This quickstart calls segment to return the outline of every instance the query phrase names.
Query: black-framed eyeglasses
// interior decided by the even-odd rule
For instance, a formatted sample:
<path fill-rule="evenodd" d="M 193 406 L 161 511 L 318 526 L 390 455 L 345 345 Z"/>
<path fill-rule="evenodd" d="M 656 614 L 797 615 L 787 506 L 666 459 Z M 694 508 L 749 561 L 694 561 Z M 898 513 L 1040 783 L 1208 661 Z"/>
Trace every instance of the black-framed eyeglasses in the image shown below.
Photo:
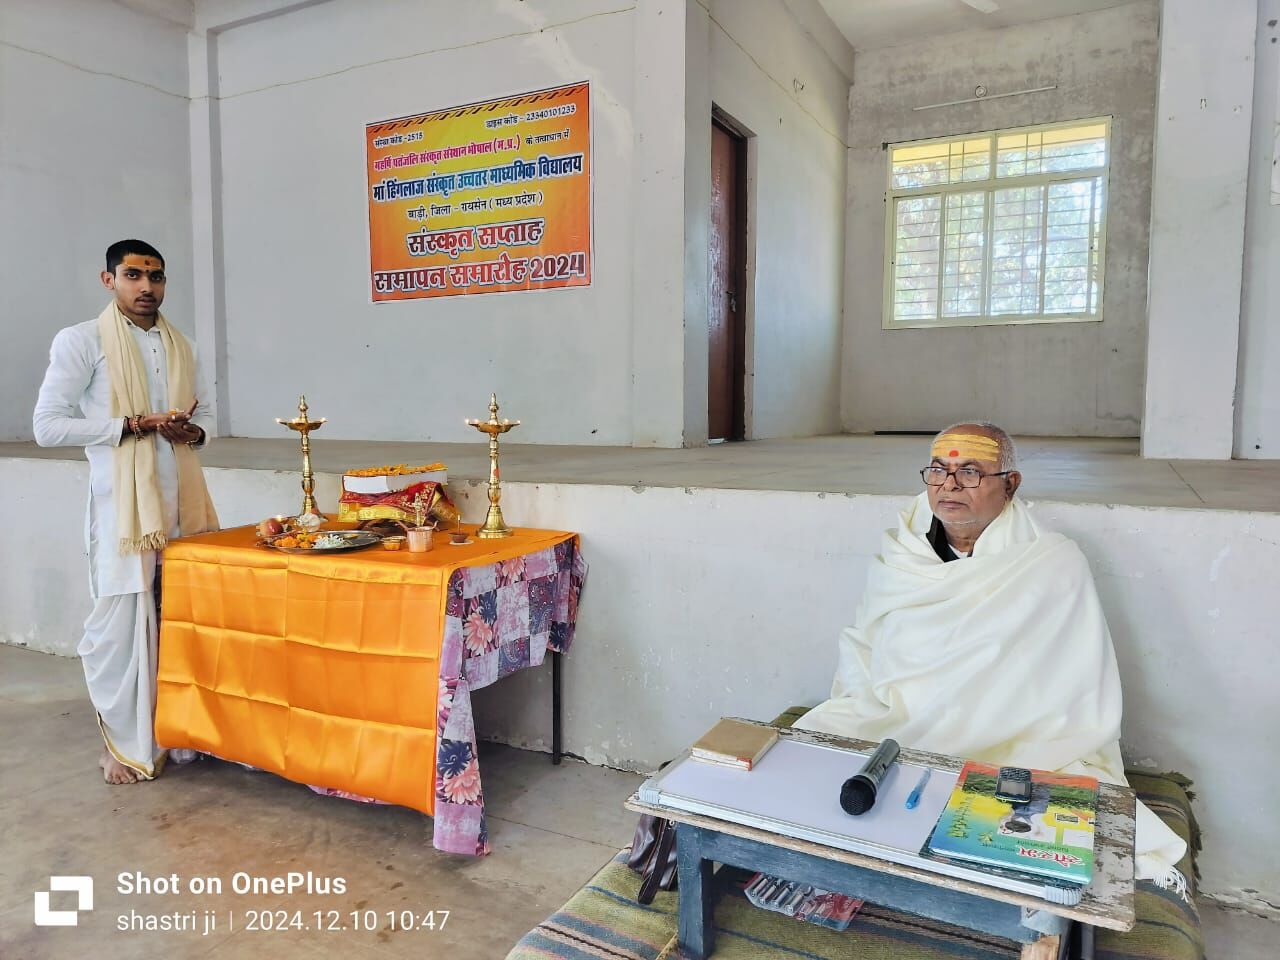
<path fill-rule="evenodd" d="M 984 478 L 1004 476 L 1013 471 L 1007 471 L 985 474 L 975 467 L 971 466 L 966 466 L 949 471 L 940 466 L 932 465 L 921 470 L 920 474 L 926 486 L 939 487 L 944 485 L 948 477 L 954 477 L 958 486 L 962 488 L 978 488 Z"/>

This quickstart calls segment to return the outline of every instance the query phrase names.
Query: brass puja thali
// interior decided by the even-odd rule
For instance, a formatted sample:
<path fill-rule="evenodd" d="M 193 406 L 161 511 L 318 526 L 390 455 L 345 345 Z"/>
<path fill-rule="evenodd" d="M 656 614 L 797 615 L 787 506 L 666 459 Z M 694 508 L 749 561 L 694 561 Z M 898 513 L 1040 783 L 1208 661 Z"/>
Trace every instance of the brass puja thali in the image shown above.
<path fill-rule="evenodd" d="M 378 534 L 364 530 L 348 530 L 326 531 L 322 530 L 317 532 L 292 531 L 257 540 L 257 545 L 286 553 L 297 554 L 325 554 L 359 550 L 379 544 L 382 540 Z"/>

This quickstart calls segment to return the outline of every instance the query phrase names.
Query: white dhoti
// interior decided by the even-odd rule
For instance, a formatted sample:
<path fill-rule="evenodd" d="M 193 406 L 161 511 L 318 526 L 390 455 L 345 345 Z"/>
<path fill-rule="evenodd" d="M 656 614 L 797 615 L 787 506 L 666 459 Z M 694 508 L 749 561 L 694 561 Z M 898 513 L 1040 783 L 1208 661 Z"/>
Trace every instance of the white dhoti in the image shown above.
<path fill-rule="evenodd" d="M 893 737 L 904 746 L 987 762 L 1082 774 L 1114 783 L 1125 783 L 1120 751 L 1121 687 L 1111 639 L 1086 560 L 1072 540 L 1041 529 L 1015 497 L 979 537 L 970 557 L 943 563 L 926 538 L 933 520 L 926 494 L 921 494 L 886 534 L 853 625 L 843 631 L 832 697 L 797 721 L 797 727 L 875 741 Z M 1136 826 L 1136 875 L 1184 890 L 1186 881 L 1174 867 L 1185 851 L 1185 843 L 1139 802 Z"/>
<path fill-rule="evenodd" d="M 207 433 L 215 425 L 209 406 L 198 399 L 209 395 L 190 343 L 161 316 L 146 330 L 128 321 L 113 300 L 98 318 L 61 330 L 55 338 L 33 417 L 34 436 L 42 446 L 83 446 L 89 465 L 89 496 L 84 527 L 93 608 L 78 650 L 106 746 L 118 761 L 148 779 L 160 773 L 165 754 L 153 741 L 158 639 L 155 604 L 158 551 L 169 538 L 217 529 L 218 523 L 194 449 L 150 432 L 139 438 L 129 433 L 127 417 L 151 411 L 194 409 L 190 422 Z"/>
<path fill-rule="evenodd" d="M 82 661 L 89 692 L 107 748 L 118 761 L 146 780 L 155 777 L 163 768 L 165 752 L 155 744 L 153 721 L 156 691 L 155 685 L 158 631 L 154 591 L 100 597 L 96 600 L 77 651 Z"/>

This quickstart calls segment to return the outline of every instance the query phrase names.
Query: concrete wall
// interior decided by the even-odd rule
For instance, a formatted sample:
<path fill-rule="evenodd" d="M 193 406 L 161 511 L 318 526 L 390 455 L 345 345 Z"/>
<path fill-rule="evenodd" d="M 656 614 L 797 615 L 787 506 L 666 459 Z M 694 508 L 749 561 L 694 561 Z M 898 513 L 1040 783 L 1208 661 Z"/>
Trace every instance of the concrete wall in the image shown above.
<path fill-rule="evenodd" d="M 639 446 L 696 446 L 707 440 L 707 380 L 708 204 L 710 171 L 710 130 L 705 118 L 708 112 L 707 17 L 695 0 L 647 0 L 635 7 L 635 88 L 646 92 L 636 98 L 633 119 L 632 321 L 631 342 L 632 445 Z"/>
<path fill-rule="evenodd" d="M 1280 0 L 1258 0 L 1253 115 L 1246 216 L 1236 422 L 1235 457 L 1280 459 L 1280 366 L 1280 252 L 1280 205 L 1272 200 L 1272 185 L 1280 134 Z"/>
<path fill-rule="evenodd" d="M 839 628 L 852 618 L 871 558 L 906 497 L 509 483 L 504 485 L 503 510 L 513 524 L 584 531 L 583 548 L 591 568 L 574 648 L 565 669 L 565 748 L 596 763 L 647 770 L 673 755 L 722 715 L 771 716 L 788 704 L 820 702 L 829 692 Z M 1089 557 L 1114 638 L 1125 692 L 1124 746 L 1130 760 L 1182 771 L 1196 781 L 1197 813 L 1204 828 L 1203 889 L 1223 899 L 1260 909 L 1280 898 L 1280 864 L 1256 854 L 1257 838 L 1236 825 L 1259 822 L 1276 787 L 1276 773 L 1258 759 L 1273 756 L 1280 706 L 1272 688 L 1280 663 L 1274 636 L 1280 598 L 1269 582 L 1280 565 L 1280 515 L 1046 503 L 1036 508 L 1044 523 L 1075 538 Z M 0 641 L 67 655 L 73 653 L 88 606 L 79 504 L 86 482 L 86 465 L 76 461 L 0 459 L 0 482 L 13 520 L 0 548 Z M 545 749 L 549 743 L 549 674 L 546 670 L 520 674 L 476 695 L 482 736 Z M 209 469 L 210 490 L 227 525 L 250 522 L 297 501 L 296 473 Z M 479 521 L 488 502 L 477 482 L 454 488 L 467 520 Z M 333 509 L 339 480 L 328 475 L 317 478 L 320 505 Z M 761 517 L 786 517 L 785 538 Z M 41 506 L 55 501 L 69 507 L 51 516 Z"/>
<path fill-rule="evenodd" d="M 633 9 L 603 0 L 516 3 L 500 0 L 471 3 L 464 18 L 449 4 L 382 0 L 376 3 L 326 2 L 228 29 L 217 36 L 229 425 L 235 435 L 265 436 L 279 429 L 270 419 L 295 407 L 299 393 L 331 421 L 325 430 L 334 438 L 463 440 L 470 432 L 462 418 L 481 415 L 490 390 L 497 390 L 508 414 L 523 419 L 522 442 L 630 444 L 630 401 Z M 368 122 L 581 80 L 591 81 L 594 188 L 594 280 L 590 288 L 371 305 L 368 301 L 367 211 L 363 128 Z"/>
<path fill-rule="evenodd" d="M 751 134 L 748 144 L 748 295 L 739 298 L 747 313 L 747 437 L 754 438 L 815 435 L 839 432 L 839 358 L 843 277 L 846 110 L 853 56 L 851 49 L 837 63 L 779 0 L 714 0 L 710 5 L 710 90 L 713 103 Z"/>
<path fill-rule="evenodd" d="M 119 239 L 137 236 L 164 252 L 170 280 L 163 311 L 176 325 L 192 334 L 192 273 L 186 43 L 184 28 L 100 0 L 6 0 L 0 6 L 0 260 L 0 286 L 6 291 L 2 328 L 6 344 L 0 374 L 0 439 L 31 439 L 31 414 L 54 334 L 61 327 L 95 317 L 111 298 L 98 281 L 106 246 Z"/>
<path fill-rule="evenodd" d="M 1015 432 L 1034 435 L 1137 436 L 1142 410 L 1153 119 L 1156 88 L 1157 4 L 1149 0 L 1109 10 L 999 30 L 960 34 L 858 55 L 850 100 L 842 412 L 845 430 L 934 429 L 969 416 L 995 420 Z M 887 156 L 881 144 L 1012 126 L 1099 116 L 1113 115 L 1103 322 L 886 331 L 882 327 Z M 1054 91 L 917 112 L 912 107 L 970 97 L 979 83 L 992 94 L 1057 84 Z"/>
<path fill-rule="evenodd" d="M 1208 6 L 1196 0 L 1164 0 L 1161 10 L 1159 89 L 1152 194 L 1150 285 L 1145 407 L 1142 428 L 1142 455 L 1155 458 L 1230 459 L 1233 447 L 1241 307 L 1246 195 L 1249 169 L 1257 0 L 1237 0 Z"/>
<path fill-rule="evenodd" d="M 561 3 L 490 0 L 470 6 L 467 18 L 440 17 L 441 5 L 384 0 L 375 4 L 312 4 L 220 31 L 213 40 L 217 100 L 214 135 L 198 132 L 218 153 L 211 189 L 226 319 L 210 323 L 225 330 L 224 424 L 234 435 L 268 436 L 274 428 L 265 412 L 287 411 L 304 389 L 335 437 L 460 440 L 468 435 L 461 421 L 491 388 L 523 420 L 522 442 L 663 445 L 701 444 L 706 433 L 706 242 L 711 101 L 734 101 L 743 124 L 759 126 L 759 209 L 753 435 L 818 434 L 836 429 L 843 161 L 839 136 L 848 80 L 780 0 L 702 6 L 692 0 L 659 0 L 634 8 L 590 0 Z M 370 305 L 368 301 L 362 126 L 367 121 L 582 79 L 593 82 L 595 272 L 591 289 Z M 281 376 L 278 371 L 305 325 L 308 363 L 342 377 Z M 387 400 L 407 383 L 421 383 L 422 399 L 409 421 Z"/>

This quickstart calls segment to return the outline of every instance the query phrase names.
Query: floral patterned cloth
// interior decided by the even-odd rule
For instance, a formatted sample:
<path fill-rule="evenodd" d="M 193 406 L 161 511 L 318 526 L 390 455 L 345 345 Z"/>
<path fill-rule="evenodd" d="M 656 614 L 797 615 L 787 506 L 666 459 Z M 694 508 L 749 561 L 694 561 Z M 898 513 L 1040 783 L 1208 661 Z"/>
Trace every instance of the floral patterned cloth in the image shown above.
<path fill-rule="evenodd" d="M 437 747 L 433 846 L 446 852 L 480 856 L 490 853 L 470 694 L 516 671 L 542 664 L 547 650 L 566 654 L 573 641 L 578 603 L 587 570 L 575 537 L 551 547 L 491 565 L 459 568 L 452 575 L 448 586 L 437 705 Z M 341 790 L 311 787 L 322 794 L 377 803 Z"/>

